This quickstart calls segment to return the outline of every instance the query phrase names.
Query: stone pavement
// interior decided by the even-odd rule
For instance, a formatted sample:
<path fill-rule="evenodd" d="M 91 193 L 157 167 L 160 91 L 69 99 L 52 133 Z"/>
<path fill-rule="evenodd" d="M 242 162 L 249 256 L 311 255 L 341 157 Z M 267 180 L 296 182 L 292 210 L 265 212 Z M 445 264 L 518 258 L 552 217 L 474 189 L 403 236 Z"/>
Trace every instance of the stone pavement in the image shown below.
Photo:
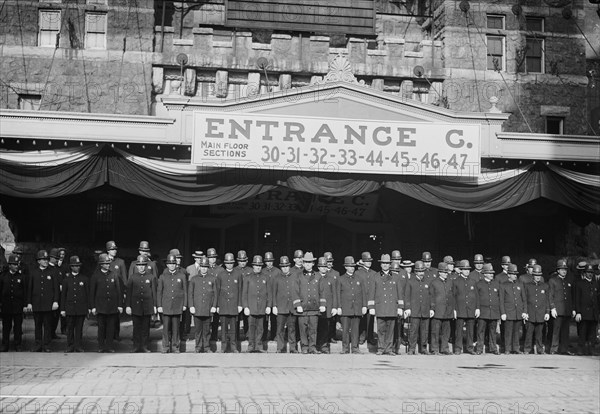
<path fill-rule="evenodd" d="M 238 354 L 197 354 L 189 352 L 181 354 L 129 354 L 130 340 L 123 339 L 116 354 L 89 352 L 82 354 L 12 352 L 0 354 L 0 413 L 109 413 L 113 414 L 190 413 L 222 414 L 327 413 L 600 413 L 600 360 L 596 357 L 536 355 L 486 356 L 408 356 L 344 355 Z M 64 337 L 52 344 L 57 351 L 64 349 Z M 126 321 L 121 331 L 125 339 L 131 336 Z M 153 329 L 152 337 L 156 341 L 160 332 Z M 86 349 L 91 350 L 94 342 L 87 340 Z M 272 352 L 276 346 L 272 341 L 268 346 Z M 339 352 L 339 342 L 332 349 Z M 188 350 L 194 348 L 188 340 Z M 88 336 L 94 328 L 89 325 Z"/>

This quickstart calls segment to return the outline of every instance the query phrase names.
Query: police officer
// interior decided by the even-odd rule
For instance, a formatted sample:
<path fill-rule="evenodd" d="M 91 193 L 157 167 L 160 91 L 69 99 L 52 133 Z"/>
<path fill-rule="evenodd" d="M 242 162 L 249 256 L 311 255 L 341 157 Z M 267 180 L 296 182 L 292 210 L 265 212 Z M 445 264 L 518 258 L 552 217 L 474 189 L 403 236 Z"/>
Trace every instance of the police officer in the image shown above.
<path fill-rule="evenodd" d="M 505 327 L 504 337 L 505 347 L 505 354 L 522 354 L 519 348 L 519 343 L 521 332 L 521 327 L 527 316 L 527 312 L 525 290 L 523 284 L 517 280 L 518 268 L 514 263 L 507 265 L 508 281 L 500 284 L 500 307 L 501 319 Z"/>
<path fill-rule="evenodd" d="M 412 272 L 415 265 L 411 260 L 403 260 L 400 265 L 401 269 L 406 273 L 406 278 L 409 279 L 411 278 Z"/>
<path fill-rule="evenodd" d="M 542 269 L 540 265 L 534 264 L 532 270 L 533 282 L 524 284 L 525 288 L 527 304 L 526 309 L 527 316 L 526 319 L 527 323 L 524 350 L 525 354 L 530 354 L 533 350 L 532 346 L 535 335 L 535 345 L 537 354 L 544 354 L 543 339 L 542 333 L 545 321 L 546 322 L 550 319 L 549 286 L 542 280 Z"/>
<path fill-rule="evenodd" d="M 35 328 L 35 345 L 32 351 L 39 352 L 51 352 L 48 347 L 52 338 L 52 324 L 53 312 L 59 310 L 59 303 L 60 291 L 58 277 L 55 271 L 49 268 L 49 256 L 46 250 L 39 250 L 37 254 L 38 267 L 31 270 L 27 301 L 28 305 L 27 308 L 28 312 L 33 312 Z"/>
<path fill-rule="evenodd" d="M 550 353 L 553 354 L 573 355 L 569 350 L 569 331 L 570 321 L 576 314 L 573 308 L 573 303 L 572 299 L 573 293 L 573 289 L 571 281 L 567 280 L 567 262 L 563 258 L 557 261 L 556 269 L 557 271 L 557 277 L 551 278 L 548 283 L 549 287 L 549 296 L 553 328 Z"/>
<path fill-rule="evenodd" d="M 189 308 L 182 312 L 180 328 L 179 332 L 181 341 L 185 341 L 187 337 L 191 330 L 191 316 Z M 169 255 L 175 256 L 177 265 L 176 269 L 182 272 L 185 276 L 185 280 L 189 287 L 189 282 L 190 276 L 188 273 L 186 268 L 182 266 L 182 255 L 178 248 L 174 248 L 169 251 Z"/>
<path fill-rule="evenodd" d="M 398 315 L 402 314 L 403 292 L 401 292 L 401 286 L 399 278 L 390 271 L 391 261 L 390 255 L 386 254 L 382 254 L 379 261 L 381 269 L 377 277 L 374 278 L 373 287 L 371 292 L 369 313 L 377 318 L 378 345 L 377 350 L 377 355 L 396 355 L 393 348 L 394 333 Z"/>
<path fill-rule="evenodd" d="M 499 350 L 497 344 L 496 335 L 497 323 L 500 318 L 500 287 L 498 283 L 494 278 L 494 270 L 492 265 L 488 263 L 482 266 L 482 271 L 484 278 L 476 283 L 477 303 L 476 315 L 477 319 L 477 347 L 476 352 L 479 356 L 484 352 L 486 335 L 488 340 L 487 349 L 486 353 L 491 354 L 499 355 Z M 476 279 L 469 276 L 472 280 Z"/>
<path fill-rule="evenodd" d="M 333 279 L 337 281 L 340 275 L 340 273 L 336 270 L 333 267 L 334 260 L 332 252 L 325 252 L 323 255 L 327 261 L 327 272 Z M 336 337 L 337 333 L 336 326 L 340 319 L 339 315 L 332 316 L 333 321 L 330 325 L 330 343 L 336 343 Z M 337 297 L 336 300 L 340 300 Z"/>
<path fill-rule="evenodd" d="M 106 252 L 111 260 L 110 270 L 114 272 L 119 278 L 121 285 L 121 290 L 123 294 L 126 294 L 126 284 L 128 276 L 126 268 L 125 263 L 121 258 L 117 257 L 117 252 L 118 248 L 115 242 L 111 240 L 106 243 Z M 119 340 L 120 334 L 120 319 L 121 315 L 120 314 L 116 321 L 115 332 L 115 339 Z"/>
<path fill-rule="evenodd" d="M 430 252 L 426 251 L 422 253 L 422 257 L 421 261 L 423 262 L 425 269 L 424 277 L 431 280 L 436 277 L 437 277 L 437 271 L 436 269 L 431 267 L 432 261 L 432 256 Z"/>
<path fill-rule="evenodd" d="M 574 303 L 576 314 L 575 319 L 579 326 L 578 338 L 578 355 L 592 355 L 592 344 L 596 335 L 600 304 L 600 293 L 598 284 L 593 278 L 594 271 L 592 264 L 587 264 L 583 272 L 584 278 L 576 283 L 574 299 Z"/>
<path fill-rule="evenodd" d="M 249 266 L 247 266 L 248 262 L 248 256 L 246 250 L 239 250 L 236 257 L 237 263 L 237 268 L 241 271 L 240 290 L 242 287 L 244 278 L 252 273 L 252 268 Z M 239 319 L 242 324 L 242 329 L 241 331 L 238 324 L 236 329 L 238 341 L 244 340 L 247 335 L 249 325 L 247 317 L 242 310 L 239 314 Z"/>
<path fill-rule="evenodd" d="M 400 293 L 399 308 L 403 310 L 398 314 L 395 326 L 393 349 L 395 354 L 400 354 L 400 345 L 409 343 L 406 341 L 407 331 L 404 327 L 404 296 L 406 284 L 408 280 L 408 275 L 404 269 L 400 267 L 400 264 L 392 259 L 392 262 L 390 266 L 390 271 L 398 280 Z"/>
<path fill-rule="evenodd" d="M 448 277 L 452 280 L 459 276 L 455 269 L 455 262 L 453 257 L 449 255 L 448 255 L 443 258 L 443 262 L 446 263 L 447 269 Z M 438 274 L 439 272 L 439 264 L 438 266 Z"/>
<path fill-rule="evenodd" d="M 49 255 L 49 264 L 48 268 L 55 273 L 58 280 L 60 290 L 62 287 L 62 282 L 64 278 L 64 274 L 62 269 L 58 266 L 58 261 L 60 257 L 60 252 L 59 248 L 51 248 Z M 66 319 L 62 317 L 58 309 L 52 312 L 53 317 L 52 322 L 51 335 L 52 333 L 52 339 L 58 339 L 58 336 L 56 332 L 60 321 L 61 327 L 61 332 L 63 335 L 66 331 Z M 59 297 L 59 308 L 60 306 L 60 295 Z"/>
<path fill-rule="evenodd" d="M 431 323 L 431 354 L 437 355 L 440 353 L 444 355 L 450 355 L 449 346 L 451 327 L 450 321 L 454 318 L 454 298 L 452 286 L 453 282 L 449 277 L 449 270 L 447 262 L 440 262 L 438 265 L 438 276 L 431 284 L 431 294 L 430 315 L 432 316 Z"/>
<path fill-rule="evenodd" d="M 408 354 L 415 355 L 418 343 L 420 354 L 427 354 L 427 344 L 430 318 L 431 314 L 430 280 L 425 277 L 425 264 L 421 261 L 415 262 L 415 275 L 408 280 L 406 287 L 404 298 L 405 309 L 404 314 L 405 319 L 410 317 L 409 328 L 409 345 Z"/>
<path fill-rule="evenodd" d="M 463 349 L 463 328 L 466 328 L 466 353 L 474 354 L 474 335 L 477 301 L 476 282 L 469 278 L 471 268 L 468 260 L 461 260 L 458 265 L 461 274 L 453 283 L 456 318 L 454 353 L 458 355 L 462 353 Z"/>
<path fill-rule="evenodd" d="M 180 353 L 180 337 L 179 333 L 181 316 L 183 312 L 187 309 L 187 302 L 188 301 L 186 276 L 178 267 L 175 255 L 168 255 L 166 261 L 167 270 L 165 269 L 158 280 L 157 293 L 157 312 L 162 315 L 163 330 L 162 339 L 162 353 Z"/>
<path fill-rule="evenodd" d="M 210 317 L 216 312 L 217 302 L 217 293 L 216 278 L 208 273 L 209 263 L 207 258 L 201 258 L 200 263 L 200 272 L 190 280 L 188 291 L 188 303 L 190 307 L 190 313 L 194 317 L 195 335 L 195 353 L 211 352 L 210 343 Z M 228 263 L 233 263 L 233 254 L 227 253 L 224 257 L 224 261 Z"/>
<path fill-rule="evenodd" d="M 355 269 L 356 265 L 353 256 L 346 256 L 344 260 L 344 265 L 346 272 L 340 276 L 337 286 L 337 295 L 339 299 L 339 307 L 337 312 L 340 317 L 342 326 L 342 354 L 347 354 L 351 352 L 354 354 L 360 354 L 359 343 L 359 325 L 361 317 L 367 313 L 367 294 L 366 287 L 361 277 L 356 276 Z"/>
<path fill-rule="evenodd" d="M 510 256 L 503 256 L 501 260 L 501 267 L 502 271 L 498 274 L 496 275 L 494 279 L 497 280 L 500 285 L 501 285 L 509 280 L 508 268 L 511 263 L 511 259 Z"/>
<path fill-rule="evenodd" d="M 147 353 L 151 352 L 147 347 L 149 336 L 150 324 L 152 315 L 157 314 L 157 279 L 148 268 L 148 258 L 144 255 L 138 255 L 136 265 L 136 271 L 128 278 L 126 286 L 126 313 L 132 316 L 133 330 L 133 348 L 131 352 L 142 352 Z"/>
<path fill-rule="evenodd" d="M 238 266 L 234 267 L 235 263 L 230 255 L 226 255 L 228 259 L 224 261 L 224 271 L 216 278 L 217 288 L 217 312 L 220 316 L 221 330 L 221 352 L 226 353 L 229 347 L 231 352 L 235 353 L 239 353 L 238 332 L 238 314 L 243 312 L 241 300 L 242 298 L 242 268 Z"/>
<path fill-rule="evenodd" d="M 295 250 L 293 258 L 294 264 L 294 265 L 291 269 L 292 273 L 299 277 L 303 274 L 304 270 L 303 263 L 303 259 L 304 255 L 303 251 L 298 249 L 299 250 Z"/>
<path fill-rule="evenodd" d="M 0 276 L 0 313 L 2 317 L 2 344 L 0 352 L 7 352 L 9 349 L 9 338 L 11 330 L 13 330 L 13 338 L 15 349 L 21 351 L 22 337 L 23 332 L 22 328 L 23 318 L 26 307 L 27 294 L 29 286 L 29 276 L 21 272 L 19 268 L 19 260 L 17 255 L 11 254 L 8 259 L 7 268 Z"/>
<path fill-rule="evenodd" d="M 220 274 L 224 269 L 218 265 L 218 256 L 215 248 L 207 248 L 207 255 L 209 266 L 208 272 L 212 277 L 219 278 Z M 213 314 L 211 326 L 211 336 L 210 340 L 214 342 L 218 341 L 219 319 L 219 313 L 217 312 Z"/>
<path fill-rule="evenodd" d="M 314 257 L 312 252 L 306 252 L 302 259 L 304 269 L 302 274 L 299 278 L 298 296 L 294 301 L 298 318 L 299 330 L 300 334 L 301 350 L 302 354 L 317 354 L 321 352 L 316 349 L 316 344 L 318 317 L 319 313 L 325 311 L 325 306 L 321 305 L 320 276 L 313 270 L 314 262 Z"/>
<path fill-rule="evenodd" d="M 296 346 L 296 317 L 294 314 L 294 306 L 293 301 L 299 295 L 298 291 L 299 285 L 298 277 L 290 272 L 290 262 L 288 256 L 281 256 L 279 264 L 282 273 L 273 281 L 272 290 L 273 306 L 272 313 L 277 316 L 277 353 L 286 353 L 288 349 L 285 339 L 285 330 L 287 327 L 287 343 L 289 343 L 289 353 L 297 353 Z"/>
<path fill-rule="evenodd" d="M 267 275 L 262 272 L 264 263 L 261 255 L 255 255 L 252 263 L 253 273 L 245 278 L 243 283 L 242 298 L 242 305 L 244 309 L 244 314 L 249 317 L 248 344 L 247 352 L 251 353 L 254 352 L 261 353 L 266 351 L 260 346 L 262 339 L 263 330 L 265 315 L 270 315 L 271 311 L 271 290 L 270 281 Z"/>
<path fill-rule="evenodd" d="M 470 272 L 469 277 L 472 278 L 478 282 L 484 280 L 484 276 L 483 271 L 484 262 L 483 255 L 481 254 L 475 254 L 473 264 L 474 262 L 474 269 Z"/>
<path fill-rule="evenodd" d="M 98 352 L 104 352 L 115 353 L 113 342 L 114 338 L 114 331 L 119 314 L 123 312 L 123 297 L 120 286 L 119 276 L 112 272 L 110 269 L 111 260 L 106 252 L 99 255 L 99 261 L 100 269 L 97 269 L 91 279 L 90 288 L 90 305 L 92 314 L 97 317 L 98 325 L 98 342 L 99 348 Z"/>
<path fill-rule="evenodd" d="M 18 264 L 18 270 L 20 273 L 29 277 L 30 273 L 30 270 L 28 265 L 22 261 L 22 257 L 24 253 L 24 249 L 21 245 L 16 245 L 12 253 L 16 256 Z"/>
<path fill-rule="evenodd" d="M 327 258 L 324 256 L 318 259 L 317 265 L 319 273 L 321 297 L 320 308 L 325 307 L 325 311 L 320 313 L 318 320 L 317 331 L 317 349 L 323 353 L 330 354 L 330 345 L 331 331 L 335 332 L 335 317 L 337 314 L 338 303 L 337 298 L 337 289 L 336 285 L 337 281 L 329 271 L 327 264 Z"/>
<path fill-rule="evenodd" d="M 192 278 L 200 273 L 200 264 L 202 260 L 203 257 L 205 257 L 203 252 L 198 250 L 197 250 L 192 254 L 193 260 L 194 258 L 194 263 L 186 267 L 186 271 L 188 275 L 188 282 L 190 282 Z"/>
<path fill-rule="evenodd" d="M 156 262 L 151 259 L 149 241 L 140 241 L 139 245 L 138 250 L 139 255 L 145 256 L 148 260 L 146 265 L 149 271 L 151 271 L 156 278 L 160 277 L 156 263 Z M 128 273 L 128 277 L 132 275 L 136 271 L 136 267 L 138 262 L 139 261 L 135 260 L 130 263 Z"/>
<path fill-rule="evenodd" d="M 373 259 L 370 252 L 366 251 L 361 253 L 361 255 L 356 272 L 357 277 L 361 277 L 366 288 L 368 298 L 372 296 L 373 283 L 378 273 L 371 269 Z M 371 345 L 377 345 L 374 332 L 374 318 L 372 314 L 367 314 L 362 317 L 360 327 L 360 337 L 359 341 L 362 345 L 366 341 Z M 368 301 L 368 306 L 372 306 L 373 304 L 370 298 Z"/>
<path fill-rule="evenodd" d="M 264 318 L 263 332 L 262 337 L 262 344 L 265 351 L 268 343 L 266 342 L 275 340 L 277 329 L 277 316 L 272 313 Z M 265 265 L 262 271 L 268 278 L 271 286 L 273 285 L 275 279 L 281 275 L 281 270 L 274 266 L 274 256 L 272 252 L 266 252 L 264 256 L 264 263 Z"/>
<path fill-rule="evenodd" d="M 70 271 L 65 276 L 62 284 L 60 308 L 62 317 L 66 318 L 67 328 L 67 347 L 66 352 L 83 352 L 83 327 L 85 320 L 91 309 L 90 304 L 90 282 L 88 277 L 80 273 L 81 266 L 82 264 L 78 256 L 71 256 L 69 260 Z"/>
<path fill-rule="evenodd" d="M 519 280 L 525 285 L 531 283 L 533 283 L 534 279 L 533 272 L 533 267 L 537 264 L 537 260 L 534 258 L 530 258 L 528 262 L 525 266 L 526 273 L 523 274 L 519 276 Z M 545 282 L 544 278 L 540 275 L 541 277 L 540 282 Z"/>

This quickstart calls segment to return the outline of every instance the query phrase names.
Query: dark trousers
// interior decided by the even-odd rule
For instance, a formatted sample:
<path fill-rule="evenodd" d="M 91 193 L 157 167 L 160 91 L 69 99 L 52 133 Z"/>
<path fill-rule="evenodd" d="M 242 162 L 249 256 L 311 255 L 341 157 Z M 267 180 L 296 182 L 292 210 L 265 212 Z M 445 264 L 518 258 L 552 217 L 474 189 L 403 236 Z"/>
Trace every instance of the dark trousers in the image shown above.
<path fill-rule="evenodd" d="M 67 343 L 67 350 L 72 351 L 78 349 L 82 349 L 83 337 L 83 327 L 86 315 L 66 315 Z"/>
<path fill-rule="evenodd" d="M 211 316 L 194 316 L 195 334 L 195 352 L 210 352 L 210 344 L 211 326 L 210 328 Z"/>
<path fill-rule="evenodd" d="M 247 352 L 253 352 L 262 349 L 262 339 L 264 326 L 264 322 L 267 316 L 264 315 L 250 315 L 248 319 L 249 323 L 248 336 L 248 347 Z"/>
<path fill-rule="evenodd" d="M 218 331 L 220 323 L 220 317 L 218 313 L 214 313 L 212 317 L 211 328 L 211 333 L 210 340 L 216 342 L 218 339 Z"/>
<path fill-rule="evenodd" d="M 484 351 L 485 340 L 487 335 L 487 353 L 494 353 L 498 351 L 497 343 L 496 339 L 496 335 L 497 319 L 478 319 L 477 324 L 477 351 L 483 353 Z"/>
<path fill-rule="evenodd" d="M 519 352 L 519 344 L 521 332 L 522 320 L 507 320 L 502 323 L 505 327 L 504 333 L 505 347 L 505 352 Z"/>
<path fill-rule="evenodd" d="M 431 351 L 436 352 L 449 353 L 449 344 L 451 328 L 451 319 L 437 319 L 435 318 L 431 320 Z"/>
<path fill-rule="evenodd" d="M 367 313 L 361 317 L 360 324 L 360 337 L 370 343 L 374 342 L 374 320 L 375 320 L 374 316 Z"/>
<path fill-rule="evenodd" d="M 552 352 L 556 352 L 565 353 L 568 351 L 569 343 L 569 338 L 570 316 L 558 316 L 553 320 L 552 327 L 552 338 L 550 350 Z"/>
<path fill-rule="evenodd" d="M 424 354 L 427 350 L 427 346 L 429 326 L 430 318 L 411 317 L 409 325 L 409 353 L 414 353 L 416 350 L 417 344 L 419 344 L 419 351 Z"/>
<path fill-rule="evenodd" d="M 180 336 L 182 340 L 186 338 L 186 335 L 190 334 L 191 328 L 191 324 L 192 316 L 188 308 L 182 313 L 181 323 Z M 210 327 L 210 322 L 209 325 Z"/>
<path fill-rule="evenodd" d="M 461 352 L 463 348 L 463 327 L 467 326 L 466 327 L 466 346 L 467 352 L 474 352 L 473 342 L 474 344 L 474 338 L 475 318 L 458 318 L 456 322 L 454 349 L 455 352 Z"/>
<path fill-rule="evenodd" d="M 579 328 L 578 337 L 578 344 L 581 352 L 584 346 L 591 346 L 591 344 L 594 340 L 596 336 L 597 332 L 597 321 L 589 320 L 581 320 L 578 324 Z"/>
<path fill-rule="evenodd" d="M 277 316 L 272 313 L 264 318 L 263 328 L 263 332 L 261 340 L 264 342 L 273 340 L 276 338 L 277 326 Z M 270 329 L 268 328 L 270 324 Z"/>
<path fill-rule="evenodd" d="M 303 315 L 298 317 L 300 336 L 301 349 L 303 353 L 316 351 L 316 342 L 318 319 L 318 315 L 314 315 L 306 316 Z"/>
<path fill-rule="evenodd" d="M 53 315 L 52 311 L 47 311 L 45 312 L 33 312 L 34 323 L 35 327 L 35 350 L 41 350 L 50 344 L 52 337 L 52 321 Z"/>
<path fill-rule="evenodd" d="M 133 332 L 133 336 L 132 338 L 134 349 L 138 351 L 141 351 L 145 349 L 149 338 L 151 315 L 132 315 Z"/>
<path fill-rule="evenodd" d="M 238 350 L 237 345 L 237 337 L 239 326 L 238 319 L 238 315 L 220 315 L 221 329 L 221 352 L 226 352 L 228 344 L 230 345 L 230 350 L 233 351 Z"/>
<path fill-rule="evenodd" d="M 277 314 L 277 351 L 286 353 L 287 349 L 287 344 L 289 345 L 289 351 L 296 351 L 296 316 L 290 313 L 286 314 Z M 287 343 L 285 339 L 285 331 L 287 327 Z"/>
<path fill-rule="evenodd" d="M 8 349 L 10 332 L 14 329 L 13 334 L 14 342 L 15 346 L 20 346 L 22 341 L 22 333 L 23 313 L 9 314 L 3 313 L 2 316 L 2 347 Z"/>
<path fill-rule="evenodd" d="M 162 342 L 163 350 L 174 351 L 178 351 L 180 344 L 180 338 L 179 334 L 181 315 L 167 315 L 163 314 L 162 317 L 163 328 L 162 337 Z"/>
<path fill-rule="evenodd" d="M 393 344 L 395 328 L 396 321 L 397 317 L 377 317 L 378 348 L 378 352 L 388 353 L 393 351 Z"/>
<path fill-rule="evenodd" d="M 332 329 L 331 326 L 333 325 L 335 330 L 335 321 L 333 317 L 328 318 L 325 316 L 319 316 L 317 326 L 317 349 L 323 352 L 330 353 L 330 342 Z"/>
<path fill-rule="evenodd" d="M 532 322 L 528 321 L 527 323 L 525 339 L 524 348 L 524 352 L 527 354 L 531 352 L 533 344 L 534 336 L 535 334 L 535 345 L 538 353 L 543 352 L 543 339 L 542 334 L 544 326 L 544 322 Z"/>
<path fill-rule="evenodd" d="M 117 317 L 115 321 L 114 334 L 114 338 L 115 340 L 119 340 L 120 338 L 120 329 L 121 315 L 117 313 Z"/>
<path fill-rule="evenodd" d="M 361 319 L 361 316 L 341 316 L 342 332 L 342 352 L 349 352 L 351 346 L 353 354 L 354 353 L 359 351 L 359 327 Z"/>
<path fill-rule="evenodd" d="M 55 335 L 59 323 L 60 321 L 61 329 L 61 333 L 64 334 L 66 333 L 67 325 L 66 317 L 62 317 L 59 310 L 55 310 L 57 311 L 52 311 L 52 322 L 51 331 L 52 335 Z"/>
<path fill-rule="evenodd" d="M 99 350 L 106 351 L 114 350 L 114 331 L 116 323 L 116 320 L 118 320 L 118 312 L 113 314 L 97 314 L 98 330 L 98 337 Z"/>

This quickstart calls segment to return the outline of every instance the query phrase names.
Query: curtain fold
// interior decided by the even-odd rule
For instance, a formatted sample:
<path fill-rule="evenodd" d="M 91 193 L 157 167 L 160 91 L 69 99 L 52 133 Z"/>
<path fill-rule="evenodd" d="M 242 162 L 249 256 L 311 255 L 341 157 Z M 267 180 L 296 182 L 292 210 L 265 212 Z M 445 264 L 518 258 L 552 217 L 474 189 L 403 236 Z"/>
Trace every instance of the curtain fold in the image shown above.
<path fill-rule="evenodd" d="M 279 184 L 288 187 L 294 190 L 321 195 L 338 196 L 338 197 L 359 195 L 372 192 L 381 188 L 382 184 L 376 181 L 352 179 L 344 179 L 340 180 L 328 179 L 317 177 L 307 177 L 298 175 L 289 177 L 284 181 Z"/>

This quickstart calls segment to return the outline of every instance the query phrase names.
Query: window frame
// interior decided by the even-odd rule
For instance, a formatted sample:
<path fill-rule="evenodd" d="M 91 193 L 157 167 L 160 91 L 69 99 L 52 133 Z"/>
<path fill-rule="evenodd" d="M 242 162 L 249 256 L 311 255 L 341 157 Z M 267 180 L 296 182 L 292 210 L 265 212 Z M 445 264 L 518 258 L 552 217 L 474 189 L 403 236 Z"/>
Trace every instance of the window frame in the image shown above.
<path fill-rule="evenodd" d="M 500 62 L 501 64 L 500 71 L 506 72 L 506 39 L 504 35 L 486 34 L 486 70 L 491 70 L 496 71 L 495 67 L 490 68 L 488 63 L 490 63 L 488 59 L 491 57 L 493 63 L 493 58 L 496 57 L 501 56 Z M 501 47 L 502 51 L 501 55 L 490 54 L 489 43 L 489 39 L 497 39 L 501 40 Z"/>
<path fill-rule="evenodd" d="M 18 109 L 23 110 L 31 110 L 36 111 L 40 110 L 41 104 L 41 100 L 42 96 L 39 94 L 22 93 L 24 94 L 18 94 Z M 28 102 L 30 108 L 23 107 L 23 102 Z"/>
<path fill-rule="evenodd" d="M 526 73 L 545 73 L 545 39 L 537 37 L 527 36 L 526 38 L 525 61 L 525 69 Z M 530 41 L 539 42 L 540 56 L 530 56 L 529 54 L 531 50 L 528 43 Z M 539 59 L 540 65 L 540 71 L 529 70 L 528 60 L 530 59 Z"/>
<path fill-rule="evenodd" d="M 545 130 L 546 134 L 560 135 L 564 135 L 564 123 L 565 117 L 550 115 L 545 117 Z M 548 132 L 548 126 L 550 121 L 558 121 L 559 123 L 558 125 L 559 131 L 558 133 L 554 133 Z"/>
<path fill-rule="evenodd" d="M 525 19 L 525 26 L 527 31 L 544 32 L 545 32 L 545 21 L 544 17 L 538 16 L 526 16 Z M 541 23 L 541 30 L 535 30 L 530 28 L 528 22 L 531 20 L 539 20 Z"/>
<path fill-rule="evenodd" d="M 59 9 L 39 9 L 38 18 L 38 47 L 56 47 L 56 36 L 60 35 L 62 27 L 62 11 Z M 43 22 L 54 22 L 56 18 L 43 17 L 51 14 L 55 14 L 58 16 L 56 20 L 58 23 L 58 28 L 44 28 Z M 43 43 L 45 36 L 42 35 L 49 32 L 54 33 L 53 40 L 51 44 L 47 44 Z"/>
<path fill-rule="evenodd" d="M 486 14 L 486 28 L 489 30 L 505 30 L 506 26 L 506 16 L 501 14 Z M 500 19 L 502 24 L 501 23 L 501 27 L 490 27 L 489 24 L 491 20 L 498 20 L 496 19 Z"/>
<path fill-rule="evenodd" d="M 107 40 L 108 18 L 108 14 L 105 12 L 89 11 L 85 11 L 85 21 L 84 44 L 84 49 L 91 50 L 107 50 Z M 91 21 L 90 16 L 95 16 L 103 16 L 104 20 L 104 31 L 91 31 L 90 28 Z M 89 44 L 90 34 L 104 34 L 103 43 L 101 47 L 91 47 Z"/>

